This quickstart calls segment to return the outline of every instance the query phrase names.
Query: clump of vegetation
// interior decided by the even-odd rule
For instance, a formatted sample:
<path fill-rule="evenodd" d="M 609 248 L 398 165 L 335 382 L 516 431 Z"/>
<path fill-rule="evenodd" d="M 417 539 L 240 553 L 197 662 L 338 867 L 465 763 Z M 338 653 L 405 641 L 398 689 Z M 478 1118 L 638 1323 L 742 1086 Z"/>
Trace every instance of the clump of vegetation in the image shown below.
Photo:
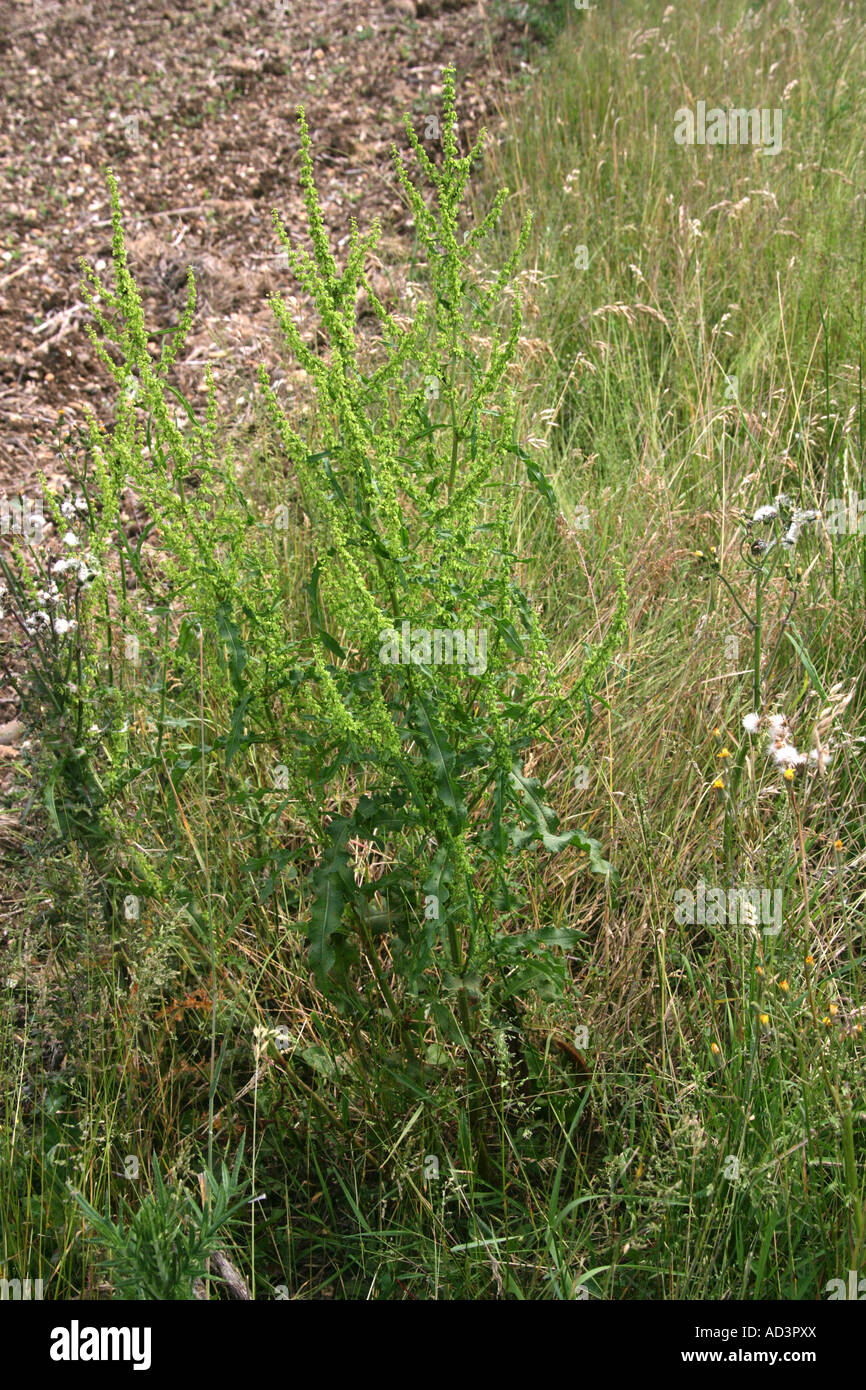
<path fill-rule="evenodd" d="M 55 832 L 93 857 L 106 877 L 105 920 L 117 940 L 138 1017 L 148 971 L 132 941 L 154 916 L 182 912 L 194 925 L 210 968 L 208 1164 L 213 1153 L 214 1091 L 220 1071 L 217 992 L 231 934 L 221 925 L 227 905 L 234 923 L 269 918 L 281 951 L 303 932 L 311 975 L 359 1037 L 377 1021 L 380 1066 L 397 1043 L 403 1088 L 420 1095 L 446 1064 L 463 1078 L 455 1111 L 465 1161 L 492 1179 L 491 1143 L 501 1150 L 493 1094 L 501 1066 L 485 1035 L 507 1024 L 518 1046 L 528 997 L 563 998 L 571 983 L 565 954 L 580 934 L 557 919 L 528 928 L 518 865 L 531 848 L 555 855 L 573 848 L 604 887 L 616 880 L 599 842 L 580 827 L 562 830 L 527 762 L 590 697 L 625 629 L 625 587 L 605 637 L 586 652 L 583 675 L 562 690 L 509 533 L 516 499 L 528 484 L 553 508 L 555 493 L 517 439 L 515 392 L 507 377 L 522 325 L 517 294 L 501 327 L 501 309 L 529 234 L 529 217 L 493 283 L 483 286 L 472 264 L 480 243 L 495 231 L 507 193 L 502 189 L 474 228 L 461 228 L 462 206 L 485 136 L 464 156 L 458 152 L 453 69 L 444 85 L 441 165 L 430 160 L 407 118 L 407 133 L 432 199 L 393 152 L 427 265 L 427 285 L 409 320 L 385 309 L 365 268 L 379 228 L 363 238 L 353 221 L 344 268 L 339 270 L 324 231 L 305 116 L 300 110 L 301 165 L 312 250 L 293 247 L 277 219 L 291 267 L 319 310 L 321 347 L 306 343 L 279 295 L 272 304 L 284 339 L 315 385 L 316 399 L 304 434 L 283 408 L 265 369 L 260 374 L 269 457 L 281 471 L 283 499 L 269 516 L 219 429 L 212 376 L 203 420 L 170 382 L 196 307 L 192 273 L 182 319 L 155 355 L 126 255 L 118 187 L 111 177 L 114 284 L 85 268 L 95 350 L 117 383 L 116 417 L 110 429 L 95 420 L 76 442 L 78 496 L 45 498 L 61 539 L 60 557 L 7 568 L 13 602 L 29 643 L 28 715 L 48 720 L 39 775 Z M 214 853 L 213 804 L 232 809 L 242 880 Z M 379 323 L 375 341 L 360 344 L 356 318 L 362 293 Z M 204 833 L 199 844 L 183 789 L 194 786 Z M 178 837 L 191 845 L 197 869 L 178 874 Z M 286 547 L 290 511 L 305 518 L 294 554 Z M 234 1005 L 254 1017 L 261 1004 L 239 987 Z M 512 477 L 512 462 L 524 464 L 527 483 Z M 260 1021 L 258 1037 L 278 1037 Z"/>
<path fill-rule="evenodd" d="M 241 471 L 218 449 L 213 388 L 201 423 L 168 380 L 193 318 L 196 295 L 191 271 L 184 315 L 153 361 L 138 290 L 128 269 L 117 185 L 112 178 L 114 287 L 87 269 L 95 349 L 118 383 L 117 416 L 111 431 L 91 422 L 81 487 L 63 540 L 71 555 L 50 565 L 66 585 L 44 629 L 31 632 L 33 692 L 64 714 L 49 777 L 57 825 L 79 825 L 82 797 L 91 812 L 84 839 L 122 834 L 119 806 L 146 767 L 129 754 L 134 728 L 150 717 L 158 723 L 160 756 L 165 701 L 171 681 L 204 680 L 217 718 L 202 726 L 201 773 L 220 756 L 227 774 L 253 749 L 270 758 L 283 795 L 261 803 L 260 827 L 276 840 L 287 821 L 310 837 L 295 859 L 304 866 L 310 962 L 323 985 L 340 978 L 345 1001 L 355 992 L 350 976 L 365 951 L 383 1000 L 402 1029 L 408 1004 L 394 996 L 392 974 L 426 1007 L 445 990 L 458 999 L 460 1024 L 468 1030 L 467 978 L 476 995 L 490 972 L 498 923 L 513 909 L 508 869 L 515 852 L 537 844 L 552 853 L 576 844 L 599 876 L 611 874 L 598 843 L 579 828 L 560 834 L 537 779 L 524 775 L 524 760 L 538 738 L 552 737 L 574 698 L 587 699 L 624 626 L 624 592 L 614 621 L 567 700 L 556 685 L 538 615 L 521 585 L 508 531 L 515 487 L 506 481 L 504 463 L 522 452 L 515 436 L 515 400 L 505 377 L 520 331 L 519 299 L 514 297 L 507 334 L 490 324 L 525 244 L 530 219 L 494 283 L 482 292 L 469 271 L 474 249 L 496 226 L 507 192 L 502 190 L 479 225 L 460 236 L 460 208 L 484 136 L 465 157 L 458 153 L 453 69 L 445 79 L 442 165 L 433 165 L 407 119 L 409 138 L 435 196 L 431 209 L 394 151 L 429 269 L 429 298 L 403 323 L 379 303 L 364 268 L 378 229 L 363 239 L 353 221 L 345 267 L 339 272 L 323 226 L 303 111 L 301 161 L 313 254 L 293 247 L 277 222 L 295 275 L 317 305 L 326 346 L 317 354 L 304 342 L 280 296 L 272 304 L 286 342 L 316 384 L 317 407 L 304 439 L 281 408 L 264 368 L 260 378 L 292 496 L 310 521 L 304 609 L 294 608 L 277 527 L 269 524 L 244 490 Z M 363 290 L 382 327 L 379 342 L 361 361 L 355 316 Z M 158 876 L 142 855 L 130 855 L 131 892 L 155 892 Z M 130 545 L 123 499 L 131 495 L 140 518 L 138 542 Z M 21 608 L 35 585 L 25 570 L 12 584 Z M 539 468 L 530 463 L 530 477 L 550 505 L 555 497 Z M 372 932 L 384 937 L 389 965 L 382 970 Z M 47 498 L 61 528 L 64 507 Z"/>
<path fill-rule="evenodd" d="M 73 1194 L 93 1233 L 107 1253 L 106 1270 L 117 1298 L 134 1300 L 189 1301 L 197 1297 L 197 1283 L 204 1284 L 210 1273 L 210 1260 L 219 1253 L 219 1242 L 243 1205 L 241 1172 L 243 1143 L 230 1170 L 223 1163 L 219 1180 L 209 1173 L 201 1174 L 202 1199 L 198 1202 L 190 1191 L 168 1186 L 155 1167 L 153 1192 L 130 1212 L 122 1202 L 118 1221 L 99 1213 L 78 1193 Z"/>

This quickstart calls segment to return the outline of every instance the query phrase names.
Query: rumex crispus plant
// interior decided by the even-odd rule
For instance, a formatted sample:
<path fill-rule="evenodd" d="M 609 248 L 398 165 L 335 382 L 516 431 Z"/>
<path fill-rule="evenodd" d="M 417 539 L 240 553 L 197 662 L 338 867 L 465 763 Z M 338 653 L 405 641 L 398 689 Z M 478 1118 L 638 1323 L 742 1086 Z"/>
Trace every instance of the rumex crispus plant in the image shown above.
<path fill-rule="evenodd" d="M 292 428 L 262 371 L 262 386 L 318 541 L 311 587 L 313 674 L 335 761 L 357 776 L 354 811 L 328 822 L 312 913 L 311 956 L 322 975 L 336 971 L 346 958 L 345 907 L 365 937 L 371 922 L 388 924 L 390 958 L 412 991 L 420 987 L 442 941 L 447 949 L 451 981 L 462 996 L 468 973 L 477 976 L 493 937 L 493 904 L 508 906 L 507 852 L 539 841 L 549 851 L 578 843 L 597 873 L 609 872 L 596 843 L 579 830 L 559 836 L 536 783 L 522 775 L 521 756 L 563 710 L 536 612 L 520 585 L 508 536 L 515 485 L 508 482 L 510 456 L 525 458 L 531 479 L 552 505 L 553 490 L 515 440 L 516 404 L 506 376 L 521 329 L 519 299 L 514 295 L 508 331 L 500 332 L 493 318 L 519 262 L 529 224 L 493 284 L 481 287 L 472 277 L 472 250 L 495 226 L 507 193 L 502 189 L 485 219 L 461 235 L 460 210 L 473 164 L 481 154 L 483 135 L 466 157 L 458 154 L 453 71 L 445 79 L 441 166 L 432 161 L 406 118 L 407 135 L 434 195 L 430 207 L 395 150 L 398 179 L 409 198 L 431 290 L 408 322 L 384 308 L 365 273 L 365 252 L 376 244 L 378 228 L 363 240 L 353 223 L 345 269 L 339 274 L 319 211 L 307 130 L 301 112 L 302 172 L 314 254 L 293 248 L 278 220 L 278 229 L 296 276 L 315 301 L 330 350 L 314 356 L 279 298 L 273 306 L 287 341 L 317 386 L 316 450 Z M 382 330 L 363 371 L 356 327 L 356 299 L 365 292 Z M 382 854 L 389 871 L 359 885 L 347 846 L 358 839 Z M 594 669 L 606 659 L 618 636 L 622 609 L 607 641 L 591 660 Z M 305 775 L 315 786 L 322 773 L 318 756 Z"/>
<path fill-rule="evenodd" d="M 528 750 L 554 734 L 598 677 L 624 629 L 624 587 L 612 625 L 566 696 L 554 678 L 537 611 L 522 585 L 510 535 L 515 498 L 527 481 L 515 477 L 515 460 L 552 508 L 554 490 L 516 440 L 518 405 L 507 374 L 520 338 L 520 305 L 512 284 L 530 225 L 490 284 L 473 272 L 473 249 L 496 227 L 507 193 L 503 189 L 477 227 L 461 230 L 461 208 L 484 134 L 467 155 L 459 155 L 453 70 L 445 74 L 441 162 L 432 161 L 407 120 L 407 134 L 432 195 L 429 202 L 395 150 L 396 172 L 413 212 L 428 285 L 406 317 L 388 310 L 374 291 L 366 268 L 379 228 L 362 237 L 353 220 L 342 271 L 328 243 L 314 178 L 310 137 L 300 109 L 301 164 L 312 251 L 294 247 L 275 214 L 292 269 L 318 310 L 320 351 L 306 342 L 281 296 L 272 303 L 284 339 L 315 385 L 316 405 L 306 431 L 285 412 L 265 368 L 259 377 L 288 501 L 310 521 L 304 554 L 282 555 L 280 527 L 265 520 L 234 457 L 220 445 L 213 379 L 203 422 L 169 381 L 195 313 L 193 277 L 179 326 L 153 354 L 137 288 L 128 267 L 117 187 L 112 178 L 114 286 L 87 270 L 96 349 L 118 384 L 116 420 L 110 432 L 92 422 L 85 445 L 86 551 L 95 576 L 80 596 L 74 712 L 79 761 L 101 766 L 99 815 L 111 818 L 111 797 L 163 759 L 166 697 L 207 683 L 209 709 L 224 711 L 184 761 L 201 765 L 208 795 L 217 795 L 214 755 L 246 785 L 277 876 L 296 859 L 299 915 L 307 924 L 309 960 L 320 984 L 357 1008 L 359 970 L 366 964 L 412 1061 L 429 1019 L 446 1040 L 465 1042 L 472 1029 L 471 1003 L 494 986 L 510 995 L 551 975 L 543 948 L 574 942 L 567 927 L 520 935 L 515 856 L 532 846 L 554 854 L 574 846 L 603 881 L 615 877 L 598 844 L 579 827 L 561 833 L 538 781 L 524 772 Z M 157 748 L 138 760 L 128 743 L 145 702 L 157 732 Z M 281 771 L 277 787 L 253 790 L 254 758 L 264 751 Z M 363 293 L 379 325 L 374 342 L 360 339 L 356 314 Z M 118 650 L 150 652 L 148 669 L 129 682 Z M 140 521 L 134 543 L 125 530 L 122 499 L 132 495 Z M 130 853 L 126 860 L 154 892 L 154 870 Z M 306 834 L 300 850 L 285 850 L 286 826 Z M 503 328 L 501 308 L 510 294 L 512 312 Z M 295 600 L 300 567 L 305 602 Z"/>

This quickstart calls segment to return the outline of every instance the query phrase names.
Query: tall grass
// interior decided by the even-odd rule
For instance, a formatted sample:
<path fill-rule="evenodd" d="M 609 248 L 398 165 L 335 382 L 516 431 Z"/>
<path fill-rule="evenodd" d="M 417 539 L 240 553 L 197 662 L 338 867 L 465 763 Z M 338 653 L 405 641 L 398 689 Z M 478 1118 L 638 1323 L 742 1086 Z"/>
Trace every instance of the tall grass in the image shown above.
<path fill-rule="evenodd" d="M 525 346 L 523 385 L 575 545 L 571 564 L 538 567 L 533 580 L 558 633 L 564 670 L 586 635 L 586 598 L 603 612 L 611 597 L 604 578 L 612 554 L 625 563 L 631 625 L 589 746 L 589 783 L 570 803 L 609 843 L 623 878 L 623 909 L 607 918 L 584 968 L 608 1158 L 626 1169 L 620 1214 L 652 1270 L 616 1278 L 622 1295 L 816 1297 L 830 1272 L 863 1264 L 863 1180 L 851 1147 L 862 1150 L 862 921 L 864 897 L 863 660 L 865 535 L 851 520 L 851 498 L 863 498 L 862 395 L 864 200 L 861 128 L 864 29 L 856 8 L 701 6 L 697 11 L 630 4 L 583 13 L 561 39 L 490 166 L 518 191 L 507 209 L 518 220 L 527 204 L 542 208 L 528 250 L 535 315 Z M 784 925 L 777 936 L 730 924 L 676 925 L 671 896 L 703 880 L 723 887 L 760 884 L 784 894 Z M 675 144 L 674 113 L 703 99 L 708 106 L 783 109 L 782 151 Z M 824 777 L 782 768 L 740 722 L 756 710 L 786 714 L 801 748 L 812 746 L 817 731 L 836 746 Z M 784 550 L 780 521 L 742 525 L 783 492 L 800 510 L 822 509 L 825 525 L 804 524 L 796 547 Z M 520 542 L 528 554 L 545 555 L 551 529 L 536 506 L 522 513 Z M 845 499 L 848 527 L 832 529 L 833 499 Z M 554 753 L 548 769 L 567 788 L 569 768 Z M 752 548 L 771 539 L 777 548 L 764 560 Z"/>

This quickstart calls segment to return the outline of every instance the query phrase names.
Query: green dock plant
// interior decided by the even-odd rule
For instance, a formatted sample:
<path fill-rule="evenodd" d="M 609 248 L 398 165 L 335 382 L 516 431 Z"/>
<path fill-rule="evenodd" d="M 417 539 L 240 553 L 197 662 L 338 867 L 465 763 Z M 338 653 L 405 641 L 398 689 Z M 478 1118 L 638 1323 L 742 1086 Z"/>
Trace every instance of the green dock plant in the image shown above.
<path fill-rule="evenodd" d="M 303 603 L 297 604 L 276 528 L 250 496 L 243 469 L 220 442 L 213 378 L 203 421 L 169 381 L 194 317 L 193 273 L 179 324 L 154 353 L 127 258 L 117 184 L 111 177 L 114 284 L 85 270 L 96 350 L 118 385 L 116 419 L 110 432 L 91 421 L 81 484 L 89 505 L 80 536 L 96 576 L 80 598 L 74 716 L 80 758 L 102 767 L 100 815 L 111 816 L 111 795 L 135 775 L 124 742 L 147 693 L 160 692 L 159 723 L 167 687 L 197 689 L 202 661 L 211 705 L 227 715 L 190 758 L 222 759 L 226 773 L 252 776 L 254 755 L 266 754 L 284 772 L 280 789 L 268 792 L 270 840 L 287 820 L 303 832 L 298 910 L 307 930 L 309 963 L 320 986 L 357 1008 L 359 971 L 392 1017 L 410 1058 L 425 1018 L 456 1043 L 471 1031 L 471 1004 L 497 979 L 532 981 L 543 946 L 572 944 L 575 934 L 563 928 L 515 953 L 515 859 L 523 851 L 576 849 L 603 883 L 616 879 L 597 842 L 578 827 L 561 833 L 539 783 L 524 772 L 527 753 L 585 706 L 625 628 L 625 589 L 611 628 L 567 693 L 556 682 L 537 610 L 519 579 L 522 564 L 509 539 L 516 498 L 530 485 L 555 509 L 554 489 L 516 438 L 517 403 L 508 373 L 520 340 L 521 310 L 514 284 L 530 218 L 498 273 L 485 285 L 472 266 L 476 246 L 495 231 L 508 193 L 503 188 L 477 226 L 462 228 L 462 205 L 485 135 L 463 156 L 458 149 L 454 71 L 445 74 L 441 150 L 435 162 L 405 121 L 421 176 L 413 178 L 395 148 L 395 171 L 412 211 L 425 282 L 409 317 L 388 310 L 370 284 L 369 262 L 380 228 L 362 236 L 353 219 L 342 270 L 329 246 L 314 178 L 310 136 L 300 108 L 300 168 L 312 249 L 294 246 L 276 213 L 276 227 L 294 273 L 319 313 L 318 351 L 304 338 L 281 295 L 272 304 L 284 340 L 313 383 L 316 403 L 305 430 L 285 412 L 266 368 L 258 374 L 287 506 L 309 519 Z M 472 634 L 485 660 L 437 663 L 423 639 L 403 661 L 405 624 L 411 633 Z M 151 657 L 150 677 L 125 682 L 119 651 L 131 639 Z M 143 520 L 133 543 L 124 528 L 122 500 L 128 489 Z M 372 345 L 357 330 L 361 296 L 379 323 Z M 286 868 L 286 854 L 277 851 L 274 873 Z"/>
<path fill-rule="evenodd" d="M 449 978 L 461 1001 L 494 941 L 492 903 L 508 903 L 506 864 L 509 851 L 540 843 L 553 852 L 573 843 L 588 852 L 593 871 L 609 873 L 597 844 L 579 830 L 559 836 L 536 782 L 522 775 L 522 754 L 551 728 L 568 703 L 555 685 L 537 615 L 516 576 L 519 562 L 508 541 L 514 498 L 507 465 L 515 456 L 527 462 L 530 479 L 552 506 L 554 492 L 515 438 L 516 404 L 506 371 L 516 352 L 521 322 L 519 298 L 513 294 L 509 321 L 500 332 L 496 312 L 513 280 L 529 229 L 529 219 L 494 283 L 481 288 L 471 275 L 473 249 L 496 225 L 508 191 L 502 189 L 479 225 L 460 232 L 461 203 L 484 137 L 463 157 L 458 151 L 453 70 L 445 73 L 441 163 L 435 165 L 406 118 L 407 137 L 433 195 L 428 203 L 395 149 L 395 171 L 411 207 L 430 291 L 407 322 L 384 308 L 365 272 L 365 255 L 377 245 L 378 227 L 363 239 L 353 221 L 345 267 L 340 274 L 326 236 L 316 192 L 308 131 L 301 111 L 301 168 L 313 253 L 293 247 L 279 219 L 276 226 L 297 278 L 315 302 L 329 349 L 318 356 L 305 344 L 282 299 L 273 304 L 287 342 L 315 383 L 318 401 L 316 450 L 291 426 L 263 369 L 261 379 L 268 406 L 319 542 L 312 582 L 313 654 L 321 727 L 330 739 L 335 765 L 350 768 L 364 790 L 351 811 L 329 821 L 312 910 L 310 959 L 323 978 L 346 964 L 347 911 L 365 941 L 371 924 L 387 926 L 389 959 L 412 991 L 420 991 L 440 944 L 445 947 Z M 486 669 L 432 663 L 423 636 L 408 660 L 383 660 L 408 622 L 410 633 L 455 632 L 485 634 Z M 381 329 L 374 361 L 362 365 L 355 320 L 358 293 L 366 295 Z M 358 885 L 347 845 L 358 838 L 385 855 L 387 876 Z M 606 661 L 620 631 L 616 626 L 592 664 Z"/>

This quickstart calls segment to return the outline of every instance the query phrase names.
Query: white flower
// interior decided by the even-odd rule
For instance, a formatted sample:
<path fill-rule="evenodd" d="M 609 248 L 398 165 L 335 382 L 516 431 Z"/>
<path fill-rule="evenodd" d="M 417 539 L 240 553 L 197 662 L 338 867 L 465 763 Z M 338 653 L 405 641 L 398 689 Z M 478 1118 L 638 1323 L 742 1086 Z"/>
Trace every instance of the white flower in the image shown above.
<path fill-rule="evenodd" d="M 51 569 L 51 574 L 60 574 L 65 573 L 66 570 L 76 563 L 72 557 L 66 559 L 62 559 L 55 562 Z"/>
<path fill-rule="evenodd" d="M 742 722 L 743 728 L 750 733 L 757 733 L 760 725 L 760 716 L 756 713 L 750 713 L 743 717 Z"/>
<path fill-rule="evenodd" d="M 62 537 L 62 543 L 68 547 L 76 547 L 80 544 L 73 532 L 69 531 Z"/>
<path fill-rule="evenodd" d="M 83 496 L 80 496 L 75 499 L 75 508 L 77 511 L 82 513 L 87 511 L 88 506 L 87 501 Z"/>
<path fill-rule="evenodd" d="M 60 509 L 62 516 L 70 520 L 74 515 L 75 509 L 72 499 L 68 498 L 63 501 Z"/>
<path fill-rule="evenodd" d="M 773 505 L 766 505 L 759 508 L 755 513 L 753 517 L 753 522 L 763 522 L 771 520 L 778 514 L 778 508 Z"/>
<path fill-rule="evenodd" d="M 73 629 L 76 625 L 74 621 L 63 618 L 55 618 L 54 623 L 54 630 L 56 634 L 62 636 Z"/>

